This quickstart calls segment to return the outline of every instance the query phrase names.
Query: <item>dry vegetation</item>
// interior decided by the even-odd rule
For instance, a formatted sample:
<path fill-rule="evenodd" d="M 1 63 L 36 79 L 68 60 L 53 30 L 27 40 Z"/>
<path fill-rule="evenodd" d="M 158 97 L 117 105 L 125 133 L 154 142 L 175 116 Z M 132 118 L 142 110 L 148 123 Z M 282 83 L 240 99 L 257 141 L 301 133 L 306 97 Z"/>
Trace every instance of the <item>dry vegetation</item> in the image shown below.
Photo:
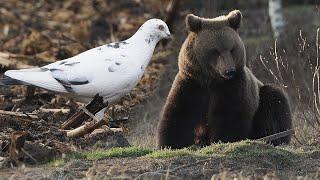
<path fill-rule="evenodd" d="M 183 22 L 184 15 L 192 10 L 195 14 L 204 12 L 194 1 L 188 0 L 182 8 L 179 17 L 172 28 L 175 39 L 166 46 L 158 46 L 152 61 L 139 85 L 131 92 L 131 98 L 125 97 L 117 104 L 111 107 L 109 112 L 117 121 L 129 117 L 126 121 L 109 122 L 109 127 L 122 127 L 125 133 L 107 133 L 101 130 L 81 138 L 68 138 L 59 130 L 60 126 L 80 105 L 73 100 L 39 89 L 20 87 L 0 87 L 0 109 L 19 113 L 20 117 L 0 114 L 0 178 L 39 178 L 48 177 L 53 179 L 62 178 L 84 178 L 99 179 L 103 177 L 114 177 L 126 179 L 138 178 L 168 178 L 221 179 L 246 178 L 250 179 L 263 178 L 267 179 L 282 178 L 288 179 L 299 177 L 309 179 L 319 179 L 320 155 L 320 97 L 319 26 L 320 13 L 318 5 L 289 6 L 284 9 L 287 20 L 287 32 L 283 39 L 275 42 L 272 37 L 267 11 L 264 3 L 254 4 L 254 0 L 249 3 L 254 8 L 250 9 L 245 3 L 234 3 L 243 11 L 244 17 L 243 28 L 239 31 L 247 47 L 248 65 L 262 81 L 282 85 L 289 94 L 294 115 L 295 137 L 290 145 L 275 148 L 259 142 L 246 141 L 228 144 L 217 144 L 201 149 L 193 147 L 176 151 L 169 150 L 155 151 L 155 132 L 159 114 L 177 69 L 177 54 L 186 34 Z M 71 0 L 67 1 L 41 0 L 24 1 L 12 0 L 0 2 L 0 63 L 10 55 L 12 62 L 2 63 L 1 73 L 8 69 L 41 65 L 69 57 L 98 45 L 127 38 L 147 19 L 153 17 L 166 18 L 165 8 L 169 1 L 163 3 L 155 0 L 115 1 L 98 0 L 94 1 Z M 8 152 L 10 136 L 16 132 L 17 142 L 26 137 L 22 151 L 26 151 L 27 155 L 20 157 L 13 163 L 4 163 L 7 157 L 12 156 Z M 225 9 L 238 8 L 227 4 Z M 27 136 L 16 131 L 27 131 Z M 133 146 L 124 148 L 113 148 L 128 146 Z"/>

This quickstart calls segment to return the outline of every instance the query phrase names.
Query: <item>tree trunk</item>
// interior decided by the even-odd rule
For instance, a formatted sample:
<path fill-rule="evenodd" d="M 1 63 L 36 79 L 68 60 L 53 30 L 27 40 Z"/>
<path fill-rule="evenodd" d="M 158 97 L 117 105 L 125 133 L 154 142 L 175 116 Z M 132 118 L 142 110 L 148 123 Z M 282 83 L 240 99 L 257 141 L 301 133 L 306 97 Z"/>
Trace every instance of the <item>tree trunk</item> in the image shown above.
<path fill-rule="evenodd" d="M 273 32 L 275 40 L 281 38 L 282 33 L 283 34 L 285 26 L 285 23 L 283 15 L 282 1 L 280 0 L 269 0 L 269 15 Z"/>

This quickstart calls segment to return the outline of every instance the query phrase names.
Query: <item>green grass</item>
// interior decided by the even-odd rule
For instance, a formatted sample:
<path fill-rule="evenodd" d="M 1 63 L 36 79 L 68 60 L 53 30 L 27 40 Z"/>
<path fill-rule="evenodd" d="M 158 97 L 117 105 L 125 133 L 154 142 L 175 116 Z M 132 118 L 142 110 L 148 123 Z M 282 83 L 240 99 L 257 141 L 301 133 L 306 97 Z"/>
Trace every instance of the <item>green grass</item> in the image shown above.
<path fill-rule="evenodd" d="M 266 158 L 271 161 L 278 162 L 285 164 L 291 164 L 306 154 L 305 152 L 297 151 L 293 149 L 280 147 L 276 147 L 261 142 L 257 142 L 246 140 L 247 141 L 242 141 L 234 143 L 221 143 L 212 145 L 201 149 L 198 153 L 205 155 L 215 155 L 228 157 L 235 158 L 242 158 L 259 159 Z"/>
<path fill-rule="evenodd" d="M 191 151 L 185 148 L 185 149 L 174 150 L 166 149 L 154 151 L 151 153 L 147 155 L 146 156 L 146 157 L 151 158 L 159 159 L 164 158 L 176 157 L 180 157 L 189 155 L 190 156 L 194 155 L 194 152 Z"/>
<path fill-rule="evenodd" d="M 146 148 L 136 147 L 131 147 L 123 148 L 119 147 L 117 148 L 113 148 L 109 150 L 101 150 L 84 153 L 85 157 L 90 160 L 95 160 L 107 158 L 118 157 L 138 157 L 143 156 L 152 152 L 152 150 Z"/>
<path fill-rule="evenodd" d="M 198 150 L 187 149 L 187 148 L 176 150 L 167 149 L 159 150 L 154 150 L 146 148 L 139 147 L 114 148 L 106 150 L 99 150 L 88 152 L 79 153 L 75 153 L 69 154 L 65 157 L 61 159 L 55 159 L 49 163 L 53 166 L 60 166 L 71 159 L 80 159 L 95 160 L 113 158 L 138 157 L 144 157 L 152 159 L 156 159 L 178 157 L 188 156 L 203 157 L 207 157 L 212 156 L 217 157 L 236 158 L 240 158 L 257 159 L 266 158 L 272 161 L 281 163 L 286 164 L 290 164 L 301 158 L 319 154 L 320 153 L 312 153 L 304 151 L 300 149 L 295 149 L 288 146 L 282 147 L 274 147 L 265 143 L 246 140 L 247 141 L 243 141 L 232 143 L 219 143 L 208 146 Z"/>
<path fill-rule="evenodd" d="M 55 167 L 59 167 L 63 166 L 66 162 L 66 160 L 62 158 L 57 158 L 59 159 L 55 159 L 49 162 L 49 165 Z"/>

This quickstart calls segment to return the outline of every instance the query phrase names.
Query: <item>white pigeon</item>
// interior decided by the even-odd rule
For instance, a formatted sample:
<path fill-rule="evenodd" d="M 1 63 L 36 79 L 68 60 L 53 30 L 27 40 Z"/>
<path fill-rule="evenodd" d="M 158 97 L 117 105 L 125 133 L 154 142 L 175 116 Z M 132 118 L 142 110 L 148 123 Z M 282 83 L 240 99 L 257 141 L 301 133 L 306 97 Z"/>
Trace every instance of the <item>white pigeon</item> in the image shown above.
<path fill-rule="evenodd" d="M 91 100 L 97 93 L 102 96 L 105 102 L 111 103 L 119 99 L 130 92 L 137 84 L 141 78 L 153 54 L 156 44 L 162 39 L 166 39 L 170 37 L 170 32 L 166 23 L 159 19 L 150 19 L 144 23 L 134 35 L 128 39 L 120 42 L 116 42 L 104 45 L 88 50 L 73 57 L 55 62 L 42 67 L 36 68 L 16 70 L 9 70 L 4 73 L 5 77 L 0 81 L 0 85 L 31 85 L 43 88 L 52 91 L 69 94 L 78 97 L 87 101 Z M 96 114 L 97 119 L 102 119 L 105 109 Z"/>

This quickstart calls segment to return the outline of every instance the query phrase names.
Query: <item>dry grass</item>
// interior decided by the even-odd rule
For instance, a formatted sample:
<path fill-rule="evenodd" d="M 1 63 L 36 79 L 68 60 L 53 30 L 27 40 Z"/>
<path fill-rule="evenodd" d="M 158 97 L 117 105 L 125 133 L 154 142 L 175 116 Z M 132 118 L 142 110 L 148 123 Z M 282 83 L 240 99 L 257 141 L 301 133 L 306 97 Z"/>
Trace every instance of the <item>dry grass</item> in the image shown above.
<path fill-rule="evenodd" d="M 316 36 L 314 41 L 314 45 L 308 44 L 306 36 L 305 38 L 300 30 L 298 41 L 298 58 L 294 59 L 294 62 L 290 62 L 284 49 L 279 49 L 277 41 L 276 40 L 273 49 L 272 47 L 273 52 L 270 52 L 272 60 L 271 61 L 264 57 L 260 56 L 260 62 L 268 73 L 273 77 L 273 81 L 288 92 L 291 98 L 293 116 L 295 133 L 293 143 L 297 145 L 319 145 L 320 127 L 320 84 L 319 67 L 320 69 L 319 54 L 319 27 L 316 31 Z M 310 56 L 310 54 L 315 54 L 315 56 Z"/>

